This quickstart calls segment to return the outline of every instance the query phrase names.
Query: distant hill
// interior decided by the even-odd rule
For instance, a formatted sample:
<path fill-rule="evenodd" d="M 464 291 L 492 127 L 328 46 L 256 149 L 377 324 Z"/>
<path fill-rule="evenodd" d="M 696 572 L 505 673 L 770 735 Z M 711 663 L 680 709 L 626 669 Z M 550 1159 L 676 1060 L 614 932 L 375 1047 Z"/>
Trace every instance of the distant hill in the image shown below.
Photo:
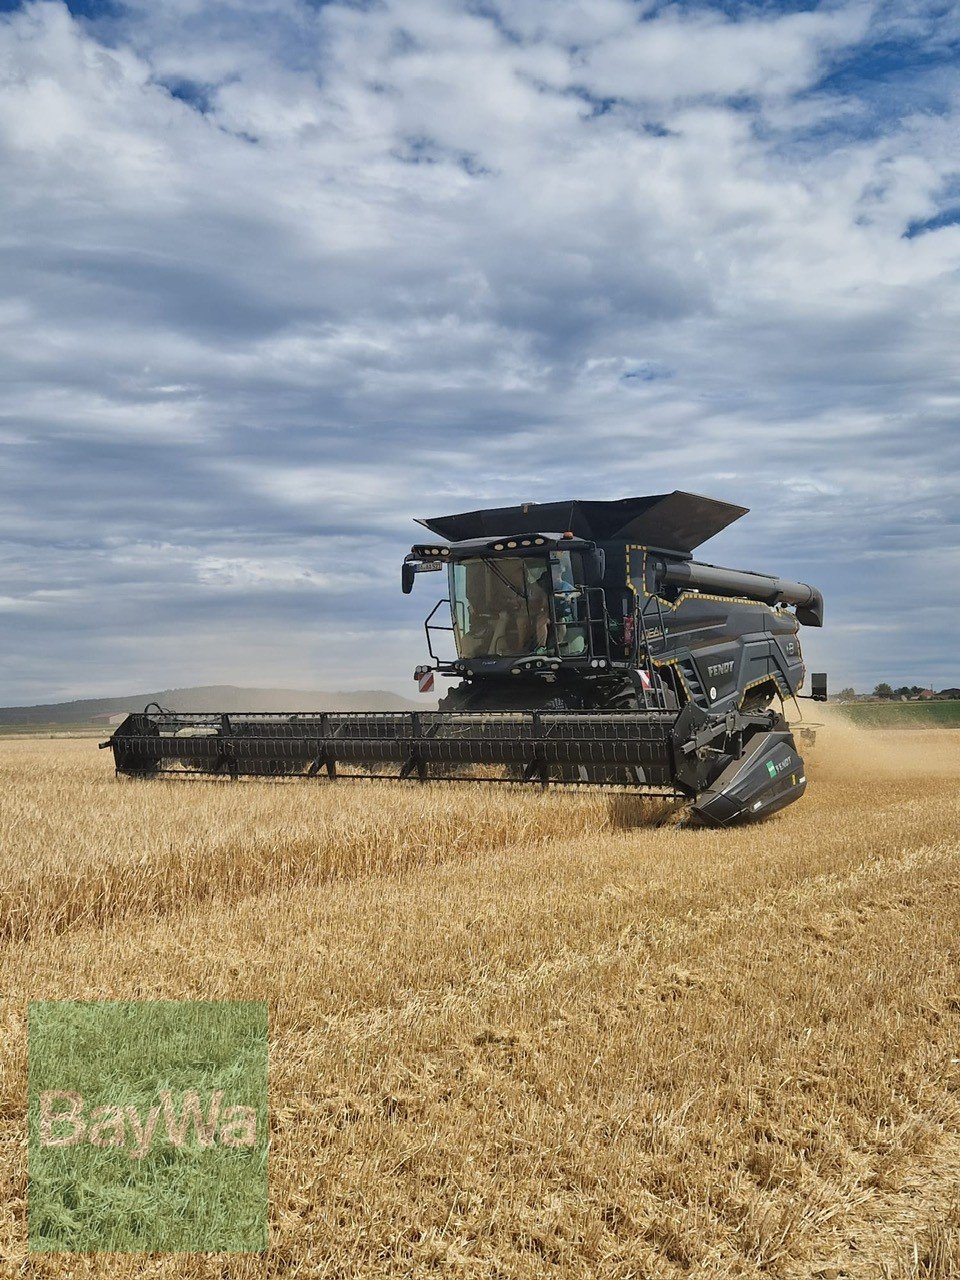
<path fill-rule="evenodd" d="M 255 689 L 232 686 L 203 686 L 108 698 L 88 699 L 52 704 L 0 708 L 0 728 L 58 725 L 104 724 L 110 716 L 143 709 L 148 703 L 155 702 L 165 709 L 177 711 L 385 711 L 430 710 L 435 704 L 426 699 L 416 702 L 383 690 L 344 692 L 305 691 L 285 689 Z"/>

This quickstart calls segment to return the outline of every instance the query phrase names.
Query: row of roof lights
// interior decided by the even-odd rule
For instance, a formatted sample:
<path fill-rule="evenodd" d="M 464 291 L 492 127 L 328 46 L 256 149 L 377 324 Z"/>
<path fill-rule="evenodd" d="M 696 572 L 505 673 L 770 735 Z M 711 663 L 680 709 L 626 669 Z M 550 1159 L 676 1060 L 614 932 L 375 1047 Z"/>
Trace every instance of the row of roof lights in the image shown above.
<path fill-rule="evenodd" d="M 493 549 L 496 551 L 502 551 L 505 549 L 516 549 L 517 547 L 542 546 L 546 544 L 546 539 L 539 537 L 532 539 L 515 540 L 507 542 L 494 544 Z"/>
<path fill-rule="evenodd" d="M 427 555 L 442 556 L 446 556 L 450 554 L 450 550 L 449 547 L 424 547 L 421 552 Z"/>

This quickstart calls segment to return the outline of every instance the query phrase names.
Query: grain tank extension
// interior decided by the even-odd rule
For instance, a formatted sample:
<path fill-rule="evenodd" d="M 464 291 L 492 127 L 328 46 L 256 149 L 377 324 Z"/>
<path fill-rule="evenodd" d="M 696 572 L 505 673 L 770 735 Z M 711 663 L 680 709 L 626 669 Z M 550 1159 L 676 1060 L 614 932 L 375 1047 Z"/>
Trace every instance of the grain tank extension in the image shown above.
<path fill-rule="evenodd" d="M 782 708 L 805 679 L 798 627 L 822 625 L 822 595 L 813 587 L 774 576 L 714 566 L 692 558 L 699 545 L 747 512 L 741 507 L 676 490 L 670 494 L 598 502 L 574 501 L 489 509 L 419 521 L 432 536 L 414 546 L 403 562 L 402 589 L 409 593 L 420 576 L 446 590 L 425 621 L 429 660 L 415 672 L 424 685 L 436 674 L 457 680 L 433 713 L 173 713 L 154 707 L 128 717 L 109 739 L 118 772 L 139 777 L 172 773 L 319 778 L 379 777 L 623 788 L 669 800 L 691 820 L 718 827 L 765 817 L 800 798 L 806 786 L 805 768 Z"/>

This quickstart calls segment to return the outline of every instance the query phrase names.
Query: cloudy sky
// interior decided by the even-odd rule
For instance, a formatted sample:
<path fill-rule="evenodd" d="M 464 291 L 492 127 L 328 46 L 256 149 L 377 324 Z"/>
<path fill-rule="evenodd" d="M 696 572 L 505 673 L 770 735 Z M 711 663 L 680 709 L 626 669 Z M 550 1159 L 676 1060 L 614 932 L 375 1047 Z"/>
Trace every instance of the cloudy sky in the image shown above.
<path fill-rule="evenodd" d="M 958 684 L 960 317 L 960 4 L 932 2 L 656 4 L 638 0 L 154 0 L 0 3 L 0 624 L 0 702 L 10 704 L 210 682 L 337 689 L 380 686 L 410 692 L 433 580 L 402 598 L 398 563 L 418 532 L 410 518 L 515 501 L 615 497 L 687 488 L 750 506 L 751 514 L 702 550 L 703 558 L 816 582 L 827 597 L 827 627 L 804 634 L 808 664 L 864 689 L 879 681 Z"/>

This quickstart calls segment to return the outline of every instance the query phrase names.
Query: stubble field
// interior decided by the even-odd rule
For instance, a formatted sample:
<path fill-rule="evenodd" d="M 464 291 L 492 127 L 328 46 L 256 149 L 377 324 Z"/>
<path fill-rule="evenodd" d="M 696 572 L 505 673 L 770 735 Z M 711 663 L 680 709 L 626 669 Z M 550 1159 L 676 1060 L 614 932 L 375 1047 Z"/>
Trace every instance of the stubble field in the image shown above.
<path fill-rule="evenodd" d="M 116 781 L 108 758 L 88 741 L 0 741 L 0 1177 L 0 1276 L 448 1276 L 522 1280 L 526 1277 L 951 1277 L 960 1271 L 960 732 L 868 732 L 831 722 L 808 759 L 808 796 L 768 824 L 729 832 L 650 829 L 630 806 L 598 796 L 445 787 Z M 265 1255 L 32 1255 L 26 1249 L 26 1000 L 103 998 L 268 1000 L 270 1008 L 270 1251 Z"/>

